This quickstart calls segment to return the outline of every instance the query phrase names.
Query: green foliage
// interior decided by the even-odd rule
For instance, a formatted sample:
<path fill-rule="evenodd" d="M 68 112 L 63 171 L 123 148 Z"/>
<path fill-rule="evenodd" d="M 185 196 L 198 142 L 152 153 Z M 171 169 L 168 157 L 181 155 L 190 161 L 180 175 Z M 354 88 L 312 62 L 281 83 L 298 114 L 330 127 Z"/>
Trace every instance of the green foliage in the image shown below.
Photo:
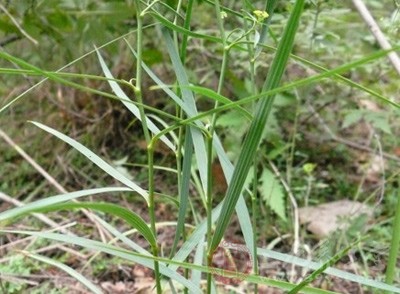
<path fill-rule="evenodd" d="M 262 173 L 260 177 L 261 184 L 260 187 L 260 192 L 262 197 L 265 202 L 271 209 L 275 213 L 282 219 L 286 221 L 287 219 L 286 212 L 285 197 L 282 186 L 278 179 L 277 180 L 275 176 L 269 169 L 265 168 Z"/>
<path fill-rule="evenodd" d="M 9 282 L 7 279 L 1 281 L 2 288 L 11 294 L 17 293 L 21 293 L 25 288 L 26 290 L 26 285 L 20 281 L 16 281 L 12 279 L 12 275 L 29 275 L 31 272 L 31 268 L 27 264 L 26 259 L 21 255 L 16 255 L 11 257 L 7 263 L 0 263 L 0 273 L 6 274 L 11 274 Z"/>
<path fill-rule="evenodd" d="M 342 30 L 353 22 L 354 15 L 345 4 L 334 1 L 248 1 L 224 3 L 217 1 L 127 1 L 18 1 L 6 3 L 0 18 L 0 39 L 16 36 L 19 40 L 6 44 L 9 49 L 0 53 L 0 57 L 9 64 L 0 73 L 8 77 L 28 77 L 33 84 L 38 77 L 48 79 L 56 88 L 42 86 L 58 107 L 54 118 L 33 125 L 73 147 L 82 157 L 65 162 L 66 155 L 47 152 L 45 158 L 54 158 L 55 170 L 63 171 L 79 184 L 66 181 L 68 188 L 81 190 L 42 199 L 0 213 L 0 225 L 8 224 L 24 214 L 23 223 L 32 218 L 26 214 L 88 208 L 96 227 L 115 238 L 110 243 L 95 241 L 95 235 L 83 224 L 73 228 L 75 234 L 0 229 L 4 232 L 34 236 L 107 254 L 116 259 L 140 264 L 153 270 L 158 294 L 168 286 L 162 282 L 161 275 L 170 279 L 172 287 L 184 287 L 191 293 L 203 293 L 201 272 L 207 274 L 207 293 L 213 292 L 213 275 L 222 271 L 213 267 L 213 256 L 222 241 L 238 238 L 227 233 L 232 215 L 236 214 L 244 242 L 252 256 L 265 256 L 315 271 L 298 285 L 260 276 L 257 262 L 243 278 L 256 285 L 266 285 L 297 293 L 331 293 L 309 286 L 324 272 L 368 287 L 400 293 L 399 288 L 329 267 L 355 247 L 347 243 L 366 227 L 367 220 L 361 217 L 355 220 L 345 234 L 320 247 L 319 257 L 324 263 L 317 263 L 257 247 L 261 230 L 259 221 L 269 224 L 269 217 L 280 219 L 279 236 L 269 232 L 261 236 L 267 240 L 278 237 L 284 249 L 292 245 L 295 253 L 300 242 L 308 243 L 308 236 L 300 236 L 296 216 L 297 204 L 323 202 L 327 198 L 350 197 L 367 199 L 361 179 L 358 187 L 349 180 L 350 168 L 340 173 L 335 162 L 341 149 L 325 151 L 322 129 L 336 140 L 341 129 L 350 130 L 362 121 L 381 131 L 383 136 L 395 135 L 398 130 L 385 107 L 399 108 L 393 97 L 393 85 L 384 85 L 382 91 L 363 75 L 392 77 L 385 66 L 379 64 L 389 51 L 376 50 L 357 30 Z M 177 217 L 167 209 L 166 214 L 176 222 L 176 232 L 169 258 L 162 258 L 159 228 L 165 226 L 162 209 L 157 210 L 165 200 L 173 202 L 180 209 Z M 25 252 L 26 256 L 57 267 L 96 293 L 101 292 L 90 280 L 61 261 Z M 380 101 L 383 105 L 381 112 L 353 108 L 347 89 Z M 1 118 L 13 115 L 19 100 L 28 104 L 25 94 L 17 95 L 12 92 L 0 107 Z M 97 127 L 107 143 L 85 146 L 82 134 L 88 134 Z M 213 184 L 228 185 L 226 196 L 217 206 Z M 71 202 L 87 196 L 97 198 L 99 193 L 108 193 L 104 201 Z M 280 171 L 279 180 L 266 166 L 266 159 L 275 162 Z M 82 186 L 107 186 L 110 180 L 124 186 L 82 190 Z M 63 66 L 75 58 L 68 73 L 45 69 Z M 67 102 L 83 98 L 80 107 L 69 112 Z M 376 235 L 385 236 L 385 244 L 396 234 L 382 228 Z M 62 117 L 71 116 L 66 126 L 49 127 Z M 102 112 L 99 119 L 87 119 L 89 109 Z M 151 250 L 131 236 L 132 232 L 144 237 Z M 273 213 L 269 215 L 257 200 L 261 198 Z M 93 268 L 103 267 L 103 260 L 97 261 L 93 256 Z M 22 261 L 15 260 L 13 270 L 20 271 Z M 109 194 L 123 191 L 123 201 Z M 18 173 L 28 172 L 29 167 L 25 161 Z M 34 175 L 30 174 L 16 186 L 22 186 Z M 14 156 L 4 152 L 6 161 L 15 161 Z M 290 202 L 286 197 L 282 182 L 290 193 Z M 12 186 L 2 181 L 0 189 L 7 189 Z M 78 218 L 78 213 L 68 212 L 70 219 Z M 238 277 L 238 272 L 224 272 L 228 276 Z M 77 162 L 86 168 L 68 167 Z M 9 79 L 0 91 L 8 91 Z M 284 232 L 290 238 L 282 240 L 280 232 Z M 188 270 L 183 275 L 178 270 L 179 266 Z M 364 244 L 359 243 L 356 248 L 362 252 Z M 187 262 L 194 253 L 196 262 Z M 97 55 L 96 63 L 87 57 Z M 80 66 L 84 74 L 74 73 Z M 37 186 L 35 181 L 25 189 Z M 38 83 L 25 93 L 31 93 Z M 389 275 L 393 277 L 393 263 Z M 347 247 L 340 252 L 343 242 Z M 201 260 L 207 252 L 207 261 Z"/>

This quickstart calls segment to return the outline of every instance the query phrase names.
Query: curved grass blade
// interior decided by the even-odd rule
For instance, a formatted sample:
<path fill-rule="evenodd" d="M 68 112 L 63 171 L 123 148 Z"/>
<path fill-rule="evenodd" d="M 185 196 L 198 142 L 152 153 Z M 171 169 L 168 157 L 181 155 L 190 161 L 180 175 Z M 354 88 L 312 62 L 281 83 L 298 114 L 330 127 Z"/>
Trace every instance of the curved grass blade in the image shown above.
<path fill-rule="evenodd" d="M 177 76 L 178 82 L 181 87 L 182 94 L 184 102 L 190 112 L 186 114 L 190 117 L 198 114 L 193 94 L 189 87 L 189 82 L 183 65 L 174 45 L 173 41 L 167 30 L 163 28 L 163 33 L 167 46 L 168 51 Z M 190 130 L 192 137 L 197 162 L 204 191 L 207 189 L 207 161 L 206 154 L 207 154 L 203 136 L 197 128 L 191 127 Z M 240 225 L 245 238 L 246 243 L 249 248 L 253 248 L 253 241 L 252 228 L 249 213 L 244 199 L 241 197 L 237 207 Z M 230 162 L 222 146 L 215 146 L 220 141 L 214 138 L 213 143 L 221 163 L 227 183 L 229 183 L 231 179 L 231 175 L 233 171 L 233 166 Z M 194 122 L 201 125 L 201 122 Z M 213 137 L 217 138 L 216 133 Z"/>
<path fill-rule="evenodd" d="M 299 291 L 312 282 L 329 267 L 337 263 L 344 255 L 361 241 L 361 239 L 351 244 L 347 247 L 336 254 L 326 262 L 319 268 L 316 270 L 296 286 L 287 293 L 289 294 L 297 294 Z"/>
<path fill-rule="evenodd" d="M 208 35 L 200 34 L 201 33 L 196 33 L 190 30 L 188 30 L 180 26 L 178 26 L 171 22 L 166 18 L 159 14 L 159 13 L 151 11 L 146 14 L 152 15 L 155 18 L 162 24 L 166 27 L 174 31 L 190 36 L 190 37 L 202 39 L 217 43 L 222 43 L 222 41 L 220 38 Z"/>
<path fill-rule="evenodd" d="M 32 90 L 34 89 L 49 79 L 50 78 L 46 77 L 29 88 L 28 89 L 24 91 L 5 105 L 0 108 L 0 114 L 23 97 Z M 67 64 L 56 71 L 56 73 L 57 73 L 67 68 L 81 60 L 87 57 L 96 51 L 97 50 L 93 50 L 91 51 L 86 53 Z M 103 48 L 117 41 L 125 38 L 134 33 L 136 33 L 136 29 L 133 29 L 133 30 L 114 39 L 108 42 L 107 42 L 97 48 L 99 49 Z M 142 28 L 145 29 L 155 26 L 155 24 L 149 24 Z M 0 53 L 0 57 L 4 58 L 4 57 L 1 53 L 3 53 L 4 52 L 0 52 Z"/>
<path fill-rule="evenodd" d="M 209 248 L 208 257 L 210 259 L 220 242 L 228 225 L 239 197 L 242 191 L 244 183 L 251 165 L 256 154 L 256 150 L 258 146 L 268 117 L 274 100 L 274 96 L 270 96 L 261 101 L 253 121 L 251 124 L 239 157 L 238 162 L 234 170 L 223 205 L 221 215 L 218 220 L 213 238 Z M 304 4 L 304 0 L 297 0 L 295 4 L 284 32 L 276 54 L 273 61 L 263 88 L 263 93 L 278 86 L 286 66 L 287 61 L 294 42 L 294 40 Z"/>
<path fill-rule="evenodd" d="M 76 203 L 68 202 L 66 203 L 60 203 L 46 206 L 38 209 L 34 209 L 30 211 L 27 211 L 27 213 L 32 212 L 47 212 L 60 210 L 64 210 L 84 208 L 95 210 L 110 214 L 121 218 L 127 222 L 131 227 L 137 229 L 150 244 L 153 247 L 157 246 L 156 238 L 145 221 L 138 215 L 128 209 L 118 205 L 110 203 L 104 203 L 84 202 Z"/>
<path fill-rule="evenodd" d="M 84 190 L 63 194 L 58 195 L 35 201 L 24 205 L 24 206 L 13 208 L 0 213 L 0 222 L 8 219 L 15 218 L 19 216 L 30 212 L 36 209 L 41 209 L 47 206 L 56 204 L 68 201 L 82 197 L 92 195 L 103 193 L 120 192 L 129 192 L 133 191 L 129 188 L 123 187 L 109 187 L 105 188 L 100 188 Z"/>
<path fill-rule="evenodd" d="M 131 189 L 139 194 L 148 202 L 148 193 L 143 189 L 135 183 L 126 177 L 113 167 L 98 156 L 96 154 L 80 143 L 67 136 L 60 132 L 54 129 L 37 122 L 30 122 L 45 131 L 55 136 L 71 146 L 108 174 Z"/>
<path fill-rule="evenodd" d="M 166 45 L 179 85 L 184 87 L 181 89 L 182 95 L 182 99 L 184 103 L 187 107 L 190 112 L 188 115 L 190 117 L 197 115 L 196 105 L 193 93 L 185 87 L 189 85 L 188 77 L 187 76 L 179 54 L 169 33 L 164 27 L 162 32 Z M 204 192 L 207 188 L 207 167 L 205 163 L 207 162 L 206 151 L 206 146 L 201 132 L 198 128 L 190 127 L 189 129 L 192 137 L 193 143 L 195 150 L 195 155 L 202 184 Z"/>
<path fill-rule="evenodd" d="M 8 233 L 23 234 L 56 241 L 80 246 L 86 248 L 110 254 L 132 262 L 138 263 L 150 268 L 153 268 L 154 260 L 158 260 L 160 263 L 160 272 L 164 275 L 178 282 L 187 287 L 190 293 L 202 293 L 204 292 L 191 282 L 187 280 L 177 273 L 171 270 L 172 266 L 181 267 L 204 272 L 208 272 L 224 274 L 228 277 L 237 277 L 238 272 L 228 271 L 227 270 L 223 272 L 220 269 L 208 267 L 190 263 L 176 261 L 164 258 L 144 255 L 106 244 L 96 241 L 80 237 L 71 237 L 61 234 L 45 232 L 39 232 L 12 230 L 0 230 L 0 232 Z M 294 285 L 291 283 L 249 274 L 245 278 L 246 281 L 265 285 L 287 290 L 292 289 Z M 332 294 L 335 292 L 307 287 L 305 287 L 301 292 L 308 294 Z M 171 268 L 169 268 L 164 265 L 169 263 Z"/>
<path fill-rule="evenodd" d="M 102 294 L 103 292 L 95 285 L 81 274 L 70 267 L 64 264 L 52 259 L 40 255 L 25 251 L 22 251 L 23 254 L 37 260 L 56 267 L 62 270 L 74 278 L 89 289 L 92 293 L 98 294 Z"/>
<path fill-rule="evenodd" d="M 140 264 L 151 269 L 154 269 L 154 261 L 155 259 L 153 255 L 146 255 L 130 251 L 114 246 L 97 241 L 85 238 L 72 236 L 68 236 L 61 234 L 46 232 L 42 232 L 7 230 L 0 230 L 0 232 L 9 233 L 23 234 L 65 243 L 76 245 L 89 249 L 102 252 L 136 263 Z M 162 263 L 160 263 L 160 272 L 161 274 L 174 280 L 187 287 L 190 293 L 203 293 L 198 286 L 186 279 L 176 272 L 167 267 Z M 163 262 L 169 262 L 168 259 L 157 258 L 158 261 Z M 180 263 L 179 266 L 185 265 L 184 263 Z"/>
<path fill-rule="evenodd" d="M 353 282 L 378 289 L 383 290 L 389 291 L 393 293 L 400 293 L 400 288 L 396 287 L 377 281 L 370 279 L 341 270 L 334 268 L 328 267 L 330 268 L 325 269 L 323 273 L 333 276 L 349 281 Z M 261 248 L 257 248 L 258 256 L 270 258 L 302 267 L 317 270 L 324 264 L 320 262 L 315 262 L 279 252 L 267 249 Z"/>
<path fill-rule="evenodd" d="M 185 218 L 187 210 L 189 199 L 190 177 L 191 173 L 193 149 L 193 143 L 188 127 L 186 127 L 186 131 L 184 141 L 184 147 L 182 168 L 181 183 L 179 199 L 179 206 L 177 224 L 176 232 L 172 246 L 171 253 L 175 253 L 176 248 L 181 237 L 184 229 L 185 223 Z"/>
<path fill-rule="evenodd" d="M 111 72 L 107 66 L 99 51 L 97 49 L 96 52 L 104 75 L 108 78 L 108 82 L 110 86 L 113 91 L 121 100 L 121 101 L 125 106 L 137 119 L 141 120 L 140 112 L 138 107 L 132 103 L 129 103 L 130 99 L 121 88 L 117 82 L 115 82 Z M 151 132 L 157 135 L 160 131 L 156 125 L 147 117 L 146 118 L 147 125 Z M 160 139 L 173 151 L 175 152 L 175 146 L 166 136 L 162 136 Z"/>

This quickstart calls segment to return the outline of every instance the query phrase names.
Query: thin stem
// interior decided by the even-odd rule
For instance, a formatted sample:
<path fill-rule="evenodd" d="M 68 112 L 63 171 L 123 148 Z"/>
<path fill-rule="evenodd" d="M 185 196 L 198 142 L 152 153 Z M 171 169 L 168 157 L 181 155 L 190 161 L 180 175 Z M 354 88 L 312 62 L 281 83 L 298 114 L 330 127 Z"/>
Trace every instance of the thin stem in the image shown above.
<path fill-rule="evenodd" d="M 149 209 L 150 223 L 151 229 L 155 236 L 157 236 L 155 214 L 155 206 L 154 195 L 155 197 L 154 188 L 154 144 L 150 144 L 148 147 L 148 165 L 149 169 L 148 174 L 149 187 L 148 191 L 149 197 L 149 201 L 148 205 Z M 154 269 L 156 284 L 157 294 L 162 294 L 161 282 L 161 278 L 159 272 L 159 264 L 157 260 L 154 260 Z M 158 256 L 158 245 L 156 244 L 153 248 L 153 256 L 157 258 Z"/>
<path fill-rule="evenodd" d="M 143 104 L 141 84 L 142 84 L 142 61 L 143 39 L 143 17 L 141 12 L 140 1 L 136 0 L 137 20 L 137 55 L 136 78 L 136 82 L 134 90 L 136 98 L 140 104 Z M 143 130 L 146 141 L 148 145 L 150 141 L 150 133 L 148 129 L 147 124 L 144 108 L 139 106 L 140 116 Z"/>
<path fill-rule="evenodd" d="M 150 133 L 148 129 L 144 108 L 139 106 L 140 117 L 146 142 L 148 145 L 148 163 L 149 199 L 148 205 L 149 211 L 151 229 L 154 235 L 157 236 L 155 213 L 155 203 L 154 199 L 155 195 L 154 190 L 154 146 L 151 142 Z M 142 61 L 143 39 L 143 27 L 140 0 L 135 1 L 137 13 L 137 55 L 136 78 L 136 85 L 134 91 L 137 99 L 140 104 L 143 104 L 141 84 L 142 84 Z M 155 260 L 154 263 L 154 271 L 156 283 L 157 294 L 162 294 L 161 279 L 159 268 L 159 262 Z M 154 258 L 158 258 L 158 246 L 156 243 L 152 249 Z"/>
<path fill-rule="evenodd" d="M 398 193 L 397 198 L 397 206 L 393 223 L 393 230 L 391 243 L 386 273 L 386 277 L 385 282 L 388 284 L 392 285 L 394 280 L 397 261 L 399 251 L 400 247 L 400 193 Z"/>
<path fill-rule="evenodd" d="M 253 228 L 256 228 L 257 226 L 258 212 L 259 210 L 257 198 L 258 190 L 258 186 L 257 165 L 257 159 L 254 160 L 253 169 L 253 189 L 251 197 L 252 217 L 252 224 Z M 253 230 L 254 234 L 253 235 L 253 246 L 252 250 L 253 260 L 253 273 L 256 275 L 260 274 L 259 273 L 257 253 L 257 231 Z M 254 293 L 257 294 L 258 292 L 258 285 L 256 282 L 254 285 Z"/>
<path fill-rule="evenodd" d="M 209 136 L 207 139 L 207 156 L 208 164 L 207 168 L 208 182 L 206 199 L 207 215 L 207 249 L 209 249 L 211 244 L 212 236 L 212 169 L 212 162 L 213 140 L 214 133 L 217 117 L 217 113 L 214 113 L 212 117 L 210 126 L 209 131 Z M 215 9 L 217 21 L 220 33 L 223 46 L 223 56 L 217 92 L 219 94 L 221 93 L 225 77 L 226 72 L 229 49 L 226 42 L 226 37 L 222 19 L 222 17 L 219 0 L 215 1 Z M 212 276 L 210 272 L 207 275 L 207 293 L 211 293 Z M 212 256 L 208 254 L 207 261 L 207 266 L 212 267 Z M 216 100 L 214 107 L 214 109 L 218 108 L 219 104 Z"/>
<path fill-rule="evenodd" d="M 184 22 L 184 28 L 189 31 L 190 31 L 190 26 L 192 13 L 194 0 L 189 0 L 187 6 L 186 14 Z M 189 36 L 187 34 L 183 34 L 182 38 L 180 55 L 181 57 L 182 63 L 185 64 L 186 57 L 187 51 L 187 45 Z"/>
<path fill-rule="evenodd" d="M 213 141 L 211 132 L 207 138 L 207 172 L 208 170 L 207 177 L 207 191 L 206 199 L 207 221 L 207 244 L 211 244 L 212 236 L 212 199 L 213 201 L 212 194 L 212 152 L 213 144 L 212 146 Z M 211 288 L 212 276 L 210 272 L 207 275 L 207 293 L 211 293 Z M 207 266 L 212 268 L 212 258 L 207 260 Z"/>
<path fill-rule="evenodd" d="M 251 86 L 251 95 L 257 94 L 258 90 L 256 85 L 255 78 L 256 71 L 255 70 L 255 55 L 254 48 L 250 41 L 250 34 L 246 33 L 245 37 L 247 42 L 247 46 L 249 62 L 249 67 Z M 257 166 L 257 157 L 253 164 L 253 189 L 251 197 L 252 220 L 252 224 L 253 228 L 257 228 L 257 213 L 258 209 L 257 194 L 258 185 Z M 253 247 L 251 250 L 253 257 L 253 270 L 252 268 L 254 274 L 259 274 L 258 268 L 257 249 L 257 231 L 253 229 Z M 250 30 L 253 30 L 253 27 L 249 29 L 248 23 L 243 11 L 243 22 L 245 32 L 250 32 Z M 258 292 L 258 284 L 254 283 L 254 293 L 257 294 Z M 253 111 L 255 112 L 256 103 L 253 103 Z M 245 7 L 246 3 L 244 0 L 242 2 L 243 8 Z"/>

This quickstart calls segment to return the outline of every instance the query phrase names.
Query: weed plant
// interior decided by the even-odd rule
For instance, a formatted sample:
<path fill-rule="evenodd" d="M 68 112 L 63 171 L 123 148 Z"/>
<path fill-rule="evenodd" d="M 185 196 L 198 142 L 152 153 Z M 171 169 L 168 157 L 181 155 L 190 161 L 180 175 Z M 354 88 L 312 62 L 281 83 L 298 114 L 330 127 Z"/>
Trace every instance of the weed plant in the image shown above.
<path fill-rule="evenodd" d="M 15 67 L 1 68 L 1 73 L 6 76 L 22 75 L 42 77 L 47 80 L 90 94 L 121 102 L 140 124 L 146 147 L 146 160 L 147 186 L 137 183 L 127 172 L 126 166 L 118 168 L 70 136 L 42 123 L 31 121 L 33 125 L 66 143 L 122 185 L 87 189 L 67 193 L 61 189 L 60 194 L 34 201 L 0 213 L 1 233 L 6 234 L 28 235 L 107 254 L 154 270 L 154 286 L 157 293 L 167 291 L 193 293 L 217 293 L 221 276 L 234 285 L 238 281 L 250 283 L 249 290 L 256 293 L 260 285 L 279 288 L 292 293 L 333 293 L 317 287 L 312 283 L 324 273 L 379 291 L 400 293 L 400 288 L 392 285 L 394 281 L 399 239 L 399 211 L 397 207 L 386 279 L 386 283 L 336 269 L 331 267 L 351 251 L 357 249 L 368 237 L 358 235 L 325 261 L 313 262 L 297 257 L 300 239 L 296 199 L 285 196 L 284 188 L 276 175 L 271 160 L 289 150 L 288 162 L 293 161 L 297 139 L 294 132 L 288 144 L 271 140 L 270 144 L 276 147 L 266 156 L 260 156 L 260 145 L 268 135 L 271 139 L 270 122 L 280 128 L 274 103 L 285 103 L 288 99 L 299 104 L 298 93 L 318 85 L 324 88 L 326 80 L 331 80 L 396 109 L 400 106 L 390 98 L 369 86 L 365 86 L 343 75 L 372 62 L 380 62 L 391 50 L 379 50 L 329 69 L 292 53 L 299 36 L 298 26 L 309 20 L 302 17 L 306 0 L 298 0 L 285 3 L 266 1 L 256 7 L 248 1 L 239 1 L 230 7 L 219 1 L 206 1 L 200 4 L 194 1 L 155 1 L 149 2 L 134 0 L 136 30 L 111 42 L 124 41 L 137 67 L 132 77 L 125 80 L 113 76 L 102 50 L 111 43 L 94 49 L 91 53 L 96 54 L 103 76 L 83 74 L 44 70 L 4 51 L 0 52 L 1 58 L 12 63 Z M 103 234 L 111 237 L 100 241 L 79 236 L 79 232 L 50 230 L 33 231 L 6 228 L 19 217 L 31 218 L 28 214 L 77 209 L 86 213 Z M 260 226 L 260 197 L 264 200 L 276 220 L 285 223 L 292 237 L 293 254 L 284 254 L 265 248 L 258 248 L 258 237 L 265 228 Z M 270 278 L 260 275 L 260 258 L 276 259 L 313 272 L 298 282 Z M 203 85 L 194 81 L 190 66 L 193 64 L 191 47 L 198 44 L 204 47 L 213 47 L 218 56 L 209 57 L 218 76 L 215 81 L 209 82 L 206 75 Z M 178 211 L 174 223 L 175 231 L 173 243 L 168 257 L 162 254 L 158 233 L 162 220 L 157 219 L 157 207 L 166 202 L 173 203 Z M 146 45 L 145 37 L 151 33 L 157 35 L 162 48 L 160 53 L 174 74 L 174 82 L 166 83 L 147 62 Z M 59 261 L 28 250 L 22 250 L 23 255 L 58 268 L 76 279 L 94 293 L 103 293 L 99 286 L 76 270 Z M 234 252 L 239 249 L 247 253 L 248 269 L 221 269 L 213 265 L 219 250 Z M 144 216 L 114 201 L 101 201 L 100 194 L 117 195 L 123 193 L 140 196 L 132 206 L 146 207 L 148 215 Z M 213 164 L 215 160 L 220 165 L 227 185 L 225 197 L 217 203 L 213 188 Z M 161 170 L 170 172 L 177 188 L 176 196 L 159 189 L 156 176 Z M 156 149 L 161 145 L 175 155 L 176 163 L 174 168 L 157 165 Z M 165 110 L 150 106 L 146 97 L 151 92 L 144 87 L 144 79 L 150 79 L 154 85 L 150 89 L 165 99 Z M 247 83 L 239 96 L 237 90 L 228 91 L 233 85 L 237 59 L 245 72 Z M 244 241 L 242 246 L 229 242 L 229 225 L 235 212 Z M 288 65 L 296 65 L 314 73 L 282 84 Z M 214 32 L 202 26 L 198 19 L 202 9 L 212 14 L 217 28 Z M 226 146 L 219 133 L 221 127 L 233 127 L 226 133 L 237 137 L 236 146 Z M 7 116 L 7 111 L 37 85 L 13 99 L 4 103 L 0 110 L 0 115 Z M 122 219 L 129 228 L 126 232 L 107 221 L 104 215 Z M 309 164 L 304 167 L 308 190 L 313 186 L 313 165 Z M 81 80 L 108 84 L 112 92 L 86 85 Z M 143 246 L 129 237 L 132 231 L 144 237 L 148 246 Z M 202 209 L 193 206 L 195 194 L 201 199 Z M 274 25 L 275 16 L 284 29 L 280 32 Z M 374 120 L 383 128 L 382 120 Z M 297 125 L 297 113 L 292 122 Z M 290 185 L 290 172 L 286 179 Z M 133 34 L 136 42 L 130 42 Z M 214 72 L 207 75 L 212 79 Z"/>

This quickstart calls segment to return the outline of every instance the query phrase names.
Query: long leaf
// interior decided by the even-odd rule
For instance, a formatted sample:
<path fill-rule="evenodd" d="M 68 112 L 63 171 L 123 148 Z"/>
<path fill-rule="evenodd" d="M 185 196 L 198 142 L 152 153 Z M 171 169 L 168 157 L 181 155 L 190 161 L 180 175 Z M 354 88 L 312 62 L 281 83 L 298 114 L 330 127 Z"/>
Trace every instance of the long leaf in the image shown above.
<path fill-rule="evenodd" d="M 244 183 L 251 165 L 256 155 L 256 150 L 258 146 L 268 117 L 273 104 L 274 96 L 270 96 L 263 99 L 260 103 L 253 121 L 250 126 L 248 134 L 246 138 L 231 180 L 222 209 L 221 215 L 218 220 L 213 238 L 209 250 L 209 258 L 216 249 L 220 242 L 228 225 L 233 213 L 235 207 L 243 188 Z M 279 84 L 287 63 L 297 29 L 304 4 L 304 0 L 297 0 L 294 7 L 278 47 L 277 53 L 273 61 L 263 88 L 263 92 L 276 88 Z"/>
<path fill-rule="evenodd" d="M 110 70 L 107 66 L 98 49 L 96 52 L 102 69 L 105 76 L 109 78 L 108 82 L 110 86 L 113 91 L 121 100 L 121 101 L 130 112 L 137 118 L 141 120 L 140 112 L 138 107 L 132 103 L 129 103 L 130 99 L 121 88 L 119 84 L 113 80 L 114 78 Z M 149 128 L 152 133 L 158 134 L 160 131 L 156 125 L 146 116 L 146 121 Z M 160 139 L 173 151 L 175 152 L 175 146 L 166 136 L 162 136 Z"/>
<path fill-rule="evenodd" d="M 178 52 L 170 35 L 168 31 L 164 28 L 162 31 L 163 35 L 170 58 L 175 71 L 178 82 L 181 87 L 182 99 L 184 103 L 190 111 L 189 116 L 190 117 L 197 115 L 196 105 L 193 93 L 188 89 L 189 83 L 187 75 Z M 190 127 L 190 132 L 192 137 L 193 143 L 195 150 L 195 155 L 198 167 L 203 188 L 203 191 L 206 191 L 207 187 L 207 168 L 206 164 L 207 160 L 206 154 L 206 146 L 201 132 L 198 128 Z"/>
<path fill-rule="evenodd" d="M 205 272 L 217 273 L 218 271 L 228 277 L 237 277 L 237 272 L 227 271 L 222 272 L 222 271 L 216 268 L 210 268 L 192 263 L 180 262 L 163 258 L 145 255 L 129 251 L 113 246 L 96 241 L 80 237 L 71 237 L 56 233 L 8 230 L 0 230 L 0 232 L 8 233 L 23 234 L 70 244 L 81 246 L 90 249 L 107 253 L 111 255 L 116 256 L 129 261 L 141 264 L 152 269 L 154 264 L 153 261 L 157 259 L 160 263 L 160 272 L 164 275 L 180 283 L 188 288 L 190 293 L 204 293 L 198 287 L 191 282 L 187 280 L 177 273 L 164 265 L 168 263 L 177 267 L 182 267 L 194 270 Z M 294 284 L 250 274 L 245 276 L 245 280 L 249 282 L 256 283 L 288 290 L 292 289 Z M 333 294 L 334 292 L 307 287 L 302 290 L 305 294 Z"/>
<path fill-rule="evenodd" d="M 324 273 L 333 276 L 349 281 L 357 283 L 365 286 L 369 286 L 374 288 L 393 292 L 394 293 L 400 293 L 400 288 L 396 287 L 377 281 L 370 279 L 341 270 L 334 268 L 330 267 L 326 269 L 325 268 Z M 258 256 L 266 258 L 270 258 L 295 265 L 301 267 L 316 270 L 320 269 L 324 264 L 321 262 L 315 262 L 294 256 L 271 250 L 263 248 L 257 248 Z"/>
<path fill-rule="evenodd" d="M 67 210 L 72 209 L 85 208 L 103 212 L 108 213 L 114 216 L 118 216 L 124 220 L 133 228 L 137 229 L 144 237 L 148 241 L 152 247 L 156 247 L 156 238 L 151 230 L 144 220 L 140 216 L 126 208 L 120 206 L 115 204 L 109 203 L 80 202 L 78 203 L 66 202 L 68 203 L 60 203 L 46 206 L 39 209 L 34 209 L 27 212 L 45 212 L 61 210 Z"/>
<path fill-rule="evenodd" d="M 10 209 L 0 213 L 0 222 L 9 219 L 16 218 L 20 216 L 36 209 L 41 209 L 47 206 L 56 204 L 68 201 L 82 197 L 92 195 L 103 193 L 120 192 L 125 192 L 132 191 L 131 189 L 123 187 L 108 187 L 106 188 L 100 188 L 84 190 L 63 194 L 58 195 L 42 199 L 26 204 L 23 206 Z"/>
<path fill-rule="evenodd" d="M 139 194 L 148 202 L 148 193 L 143 189 L 135 183 L 126 177 L 113 167 L 102 159 L 97 155 L 86 147 L 80 143 L 58 131 L 54 129 L 37 122 L 31 122 L 35 125 L 45 131 L 55 136 L 71 146 L 108 174 L 131 189 Z"/>
<path fill-rule="evenodd" d="M 0 230 L 0 232 L 4 232 L 29 235 L 56 241 L 80 246 L 89 249 L 102 252 L 119 257 L 125 260 L 137 263 L 154 270 L 154 262 L 155 258 L 151 255 L 146 255 L 130 251 L 114 246 L 102 243 L 101 242 L 85 238 L 73 236 L 68 236 L 61 234 L 45 232 L 41 232 L 9 230 Z M 189 289 L 190 293 L 197 293 L 201 294 L 202 292 L 199 287 L 183 277 L 181 275 L 165 266 L 164 264 L 160 263 L 160 273 L 180 283 Z M 160 262 L 168 262 L 168 259 L 157 258 Z M 185 264 L 182 262 L 181 266 Z"/>
<path fill-rule="evenodd" d="M 92 293 L 98 294 L 102 294 L 103 292 L 95 285 L 89 280 L 81 274 L 70 267 L 53 259 L 47 258 L 47 257 L 36 254 L 29 252 L 23 251 L 22 253 L 32 258 L 45 263 L 56 267 L 62 270 L 74 278 L 89 289 Z"/>

